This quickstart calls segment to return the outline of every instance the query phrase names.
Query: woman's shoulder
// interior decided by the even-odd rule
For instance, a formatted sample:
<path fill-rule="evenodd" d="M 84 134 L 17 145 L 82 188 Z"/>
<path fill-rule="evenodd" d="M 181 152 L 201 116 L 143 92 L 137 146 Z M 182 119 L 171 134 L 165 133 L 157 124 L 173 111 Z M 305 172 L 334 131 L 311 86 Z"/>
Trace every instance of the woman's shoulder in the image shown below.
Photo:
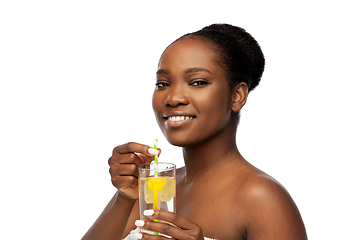
<path fill-rule="evenodd" d="M 242 191 L 246 191 L 251 196 L 256 197 L 257 195 L 270 194 L 274 193 L 274 191 L 278 192 L 282 192 L 286 193 L 287 192 L 285 188 L 277 180 L 266 173 L 254 168 L 253 170 L 250 170 L 246 173 L 244 175 L 242 179 L 241 184 Z"/>
<path fill-rule="evenodd" d="M 272 229 L 283 233 L 280 235 L 291 235 L 291 231 L 298 236 L 306 236 L 305 229 L 298 209 L 292 198 L 284 186 L 271 176 L 255 168 L 246 173 L 239 184 L 237 190 L 237 200 L 242 211 L 246 219 L 242 218 L 248 225 L 247 229 L 248 233 L 255 232 L 257 234 L 264 233 L 270 233 L 266 230 Z"/>
<path fill-rule="evenodd" d="M 268 204 L 282 203 L 285 201 L 292 201 L 290 194 L 288 192 L 283 185 L 274 178 L 268 174 L 250 165 L 247 170 L 242 172 L 241 181 L 238 182 L 237 187 L 237 193 L 242 202 L 250 204 L 254 204 L 258 203 L 269 202 Z"/>

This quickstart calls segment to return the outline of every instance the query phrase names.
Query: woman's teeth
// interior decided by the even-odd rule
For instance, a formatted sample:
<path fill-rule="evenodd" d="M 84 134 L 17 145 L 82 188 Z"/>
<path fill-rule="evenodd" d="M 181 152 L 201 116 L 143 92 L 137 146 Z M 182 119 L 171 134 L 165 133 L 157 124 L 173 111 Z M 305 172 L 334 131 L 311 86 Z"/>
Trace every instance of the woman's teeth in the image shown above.
<path fill-rule="evenodd" d="M 173 122 L 178 121 L 193 119 L 193 117 L 185 116 L 173 116 L 168 118 L 169 121 L 175 121 Z"/>

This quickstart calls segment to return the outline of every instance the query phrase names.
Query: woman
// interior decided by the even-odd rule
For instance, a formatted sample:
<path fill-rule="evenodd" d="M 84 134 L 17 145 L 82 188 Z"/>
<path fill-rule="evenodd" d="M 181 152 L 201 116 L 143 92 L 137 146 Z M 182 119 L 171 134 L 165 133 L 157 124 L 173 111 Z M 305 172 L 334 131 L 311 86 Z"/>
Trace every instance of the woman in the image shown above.
<path fill-rule="evenodd" d="M 174 42 L 163 52 L 159 62 L 156 86 L 153 96 L 153 107 L 157 121 L 166 138 L 171 144 L 182 147 L 185 167 L 177 170 L 177 178 L 176 213 L 156 210 L 146 212 L 150 219 L 158 219 L 173 223 L 176 227 L 164 223 L 139 220 L 138 191 L 137 180 L 138 166 L 144 162 L 152 162 L 153 156 L 161 153 L 145 145 L 137 143 L 129 143 L 116 147 L 109 161 L 112 183 L 118 190 L 97 220 L 82 239 L 120 239 L 127 236 L 135 227 L 163 233 L 176 239 L 204 239 L 204 236 L 219 239 L 307 239 L 305 228 L 297 207 L 285 189 L 275 180 L 246 161 L 241 155 L 236 146 L 236 131 L 239 120 L 239 112 L 246 102 L 248 93 L 258 85 L 264 68 L 264 59 L 260 48 L 255 40 L 241 28 L 224 24 L 217 24 L 206 27 L 199 31 L 185 35 Z M 136 232 L 134 236 L 139 239 L 164 239 L 159 236 Z"/>

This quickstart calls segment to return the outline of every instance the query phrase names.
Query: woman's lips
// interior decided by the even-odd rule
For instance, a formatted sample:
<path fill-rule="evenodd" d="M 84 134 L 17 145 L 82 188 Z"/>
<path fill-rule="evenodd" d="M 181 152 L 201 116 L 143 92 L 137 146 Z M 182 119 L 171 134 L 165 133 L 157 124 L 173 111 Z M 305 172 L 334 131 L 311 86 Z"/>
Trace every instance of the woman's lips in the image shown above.
<path fill-rule="evenodd" d="M 173 117 L 168 117 L 168 118 L 167 120 L 175 122 L 180 121 L 192 119 L 194 118 L 190 116 L 171 116 Z"/>
<path fill-rule="evenodd" d="M 174 112 L 165 114 L 164 113 L 165 125 L 172 128 L 180 127 L 185 125 L 193 121 L 195 117 L 196 116 L 191 115 L 187 113 L 181 112 Z"/>

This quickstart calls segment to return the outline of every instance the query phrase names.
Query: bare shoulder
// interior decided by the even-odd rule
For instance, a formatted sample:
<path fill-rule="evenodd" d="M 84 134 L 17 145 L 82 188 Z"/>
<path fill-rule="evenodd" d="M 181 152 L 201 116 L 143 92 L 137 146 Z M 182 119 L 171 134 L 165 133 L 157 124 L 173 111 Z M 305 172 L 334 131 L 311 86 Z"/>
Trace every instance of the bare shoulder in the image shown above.
<path fill-rule="evenodd" d="M 241 194 L 241 198 L 245 201 L 251 201 L 249 202 L 258 201 L 263 201 L 264 199 L 273 200 L 277 200 L 274 202 L 292 200 L 289 194 L 285 188 L 276 180 L 272 177 L 265 173 L 258 170 L 253 170 L 246 174 L 243 179 L 244 180 L 240 183 L 242 192 L 247 194 Z"/>
<path fill-rule="evenodd" d="M 288 192 L 279 182 L 267 174 L 257 169 L 253 168 L 246 173 L 242 180 L 238 189 L 238 199 L 242 206 L 242 209 L 245 213 L 247 234 L 248 239 L 307 239 L 304 225 L 297 206 Z"/>

